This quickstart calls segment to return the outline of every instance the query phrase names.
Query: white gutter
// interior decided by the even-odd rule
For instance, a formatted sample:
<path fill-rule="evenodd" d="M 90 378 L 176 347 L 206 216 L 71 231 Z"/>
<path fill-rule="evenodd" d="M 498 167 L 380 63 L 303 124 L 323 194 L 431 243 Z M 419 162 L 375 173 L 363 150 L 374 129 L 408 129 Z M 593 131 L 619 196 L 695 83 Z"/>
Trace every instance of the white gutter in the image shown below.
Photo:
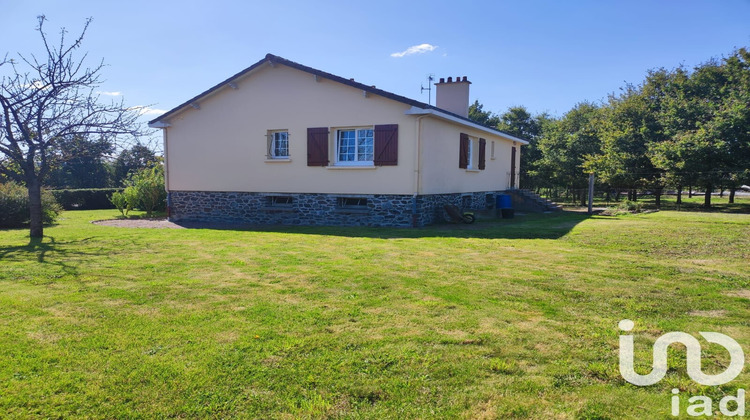
<path fill-rule="evenodd" d="M 525 145 L 529 144 L 528 141 L 515 137 L 505 133 L 501 133 L 497 131 L 481 125 L 461 119 L 449 114 L 433 109 L 424 109 L 414 106 L 405 112 L 406 115 L 430 115 L 462 125 L 470 127 L 493 135 L 502 137 Z"/>
<path fill-rule="evenodd" d="M 167 128 L 171 126 L 171 124 L 161 121 L 158 121 L 150 123 L 147 125 L 151 128 Z"/>
<path fill-rule="evenodd" d="M 414 173 L 414 194 L 416 195 L 421 193 L 421 148 L 422 126 L 422 119 L 427 115 L 421 115 L 416 118 L 415 127 L 415 157 L 414 166 L 415 164 Z"/>
<path fill-rule="evenodd" d="M 163 130 L 163 140 L 164 160 L 164 164 L 165 186 L 165 190 L 168 194 L 170 190 L 169 185 L 169 176 L 168 153 L 168 135 L 167 133 L 168 131 L 165 127 Z"/>

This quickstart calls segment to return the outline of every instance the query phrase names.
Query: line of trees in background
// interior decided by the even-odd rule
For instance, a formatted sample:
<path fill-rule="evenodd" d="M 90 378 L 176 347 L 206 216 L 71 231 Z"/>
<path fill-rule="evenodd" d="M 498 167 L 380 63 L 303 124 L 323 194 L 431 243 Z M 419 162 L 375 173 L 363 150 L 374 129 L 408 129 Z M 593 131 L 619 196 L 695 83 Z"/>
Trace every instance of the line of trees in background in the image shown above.
<path fill-rule="evenodd" d="M 151 166 L 159 161 L 154 151 L 142 144 L 135 144 L 115 154 L 115 146 L 112 142 L 105 139 L 90 140 L 77 136 L 61 140 L 58 145 L 57 156 L 45 181 L 45 187 L 55 189 L 119 188 L 124 186 L 129 174 Z"/>
<path fill-rule="evenodd" d="M 476 100 L 470 108 L 469 117 L 477 122 L 528 140 L 530 144 L 524 147 L 521 155 L 520 184 L 522 188 L 551 192 L 557 199 L 564 196 L 584 203 L 589 173 L 596 174 L 598 189 L 615 193 L 618 199 L 621 191 L 626 191 L 630 200 L 636 201 L 639 193 L 647 192 L 654 195 L 657 207 L 665 190 L 672 189 L 678 192 L 678 205 L 683 191 L 697 187 L 706 191 L 704 206 L 711 207 L 711 192 L 716 189 L 729 190 L 729 201 L 734 203 L 734 193 L 743 184 L 750 184 L 750 52 L 743 47 L 724 58 L 710 60 L 689 70 L 683 67 L 650 70 L 641 84 L 624 86 L 619 93 L 610 95 L 604 103 L 581 102 L 558 119 L 547 114 L 532 115 L 522 106 L 512 107 L 500 115 L 488 111 Z"/>

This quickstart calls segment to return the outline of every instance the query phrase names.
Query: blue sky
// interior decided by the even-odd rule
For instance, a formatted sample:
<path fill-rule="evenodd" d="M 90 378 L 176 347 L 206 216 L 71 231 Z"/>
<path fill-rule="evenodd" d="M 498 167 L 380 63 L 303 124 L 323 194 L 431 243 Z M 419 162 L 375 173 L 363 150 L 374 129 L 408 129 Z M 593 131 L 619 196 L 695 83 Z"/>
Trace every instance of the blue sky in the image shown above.
<path fill-rule="evenodd" d="M 659 67 L 692 66 L 709 59 L 730 53 L 735 47 L 750 46 L 750 0 L 692 1 L 429 1 L 252 1 L 82 1 L 0 0 L 0 53 L 38 52 L 41 44 L 34 30 L 39 13 L 48 16 L 47 29 L 52 36 L 63 26 L 76 35 L 89 15 L 94 18 L 83 46 L 93 63 L 102 57 L 107 65 L 102 92 L 119 92 L 128 105 L 151 105 L 155 113 L 175 106 L 261 59 L 267 52 L 427 103 L 427 94 L 419 92 L 429 73 L 439 77 L 466 75 L 472 81 L 471 100 L 479 99 L 488 111 L 501 112 L 514 105 L 524 105 L 532 112 L 547 112 L 559 116 L 581 101 L 600 101 L 627 82 L 640 83 L 648 69 Z M 395 57 L 391 55 L 420 44 L 432 45 L 431 51 Z"/>

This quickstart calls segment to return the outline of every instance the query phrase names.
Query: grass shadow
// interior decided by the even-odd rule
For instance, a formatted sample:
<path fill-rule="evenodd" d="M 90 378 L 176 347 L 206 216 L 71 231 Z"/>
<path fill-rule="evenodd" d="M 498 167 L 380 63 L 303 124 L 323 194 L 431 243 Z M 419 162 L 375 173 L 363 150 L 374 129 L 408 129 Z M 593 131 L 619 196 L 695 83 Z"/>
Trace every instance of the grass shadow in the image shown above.
<path fill-rule="evenodd" d="M 349 227 L 321 226 L 256 225 L 198 222 L 174 222 L 180 226 L 187 229 L 203 229 L 304 234 L 315 235 L 371 238 L 388 239 L 437 237 L 456 238 L 505 239 L 557 239 L 564 236 L 577 225 L 592 216 L 585 212 L 566 212 L 538 214 L 520 214 L 512 219 L 481 219 L 472 225 L 460 224 L 438 224 L 420 228 Z"/>
<path fill-rule="evenodd" d="M 97 253 L 82 251 L 78 245 L 87 241 L 92 238 L 85 238 L 80 240 L 63 242 L 58 242 L 53 236 L 45 236 L 42 238 L 30 238 L 29 243 L 25 245 L 0 247 L 0 261 L 7 261 L 12 259 L 21 260 L 25 260 L 36 259 L 37 263 L 54 265 L 61 268 L 64 273 L 72 275 L 77 275 L 77 264 L 72 264 L 68 262 L 77 258 L 101 255 L 104 253 Z M 48 254 L 55 254 L 56 258 L 48 258 Z"/>

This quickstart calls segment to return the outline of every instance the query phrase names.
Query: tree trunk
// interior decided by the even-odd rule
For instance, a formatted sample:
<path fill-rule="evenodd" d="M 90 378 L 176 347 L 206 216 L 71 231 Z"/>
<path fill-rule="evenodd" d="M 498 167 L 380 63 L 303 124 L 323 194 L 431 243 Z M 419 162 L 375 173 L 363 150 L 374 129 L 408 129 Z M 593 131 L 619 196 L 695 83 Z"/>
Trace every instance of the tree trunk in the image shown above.
<path fill-rule="evenodd" d="M 677 190 L 677 197 L 676 204 L 678 205 L 682 204 L 682 188 L 684 188 L 680 185 Z"/>
<path fill-rule="evenodd" d="M 720 188 L 720 197 L 723 198 L 724 196 L 724 188 L 722 185 Z"/>
<path fill-rule="evenodd" d="M 693 196 L 693 188 L 691 184 L 689 187 L 689 198 L 692 198 Z"/>
<path fill-rule="evenodd" d="M 30 236 L 33 238 L 43 238 L 43 219 L 41 195 L 41 183 L 37 177 L 27 177 L 27 187 L 29 198 L 30 222 Z"/>
<path fill-rule="evenodd" d="M 703 207 L 705 208 L 709 208 L 711 207 L 711 203 L 712 185 L 707 185 L 706 187 L 704 203 Z"/>
<path fill-rule="evenodd" d="M 735 199 L 735 196 L 736 188 L 732 187 L 730 190 L 729 197 L 729 204 L 733 204 Z"/>
<path fill-rule="evenodd" d="M 659 188 L 655 190 L 655 205 L 657 209 L 660 209 L 661 201 L 662 190 L 663 189 Z"/>

